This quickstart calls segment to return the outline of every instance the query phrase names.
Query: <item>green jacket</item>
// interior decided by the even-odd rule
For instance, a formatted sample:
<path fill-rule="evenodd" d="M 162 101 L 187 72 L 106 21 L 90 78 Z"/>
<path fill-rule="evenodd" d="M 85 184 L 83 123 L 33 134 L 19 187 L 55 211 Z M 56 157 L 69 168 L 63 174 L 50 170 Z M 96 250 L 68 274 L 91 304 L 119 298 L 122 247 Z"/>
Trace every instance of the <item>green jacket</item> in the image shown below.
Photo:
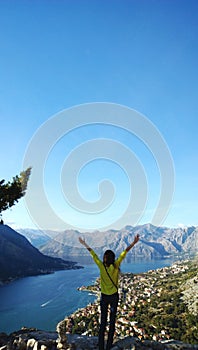
<path fill-rule="evenodd" d="M 119 268 L 122 261 L 125 257 L 127 253 L 125 249 L 115 261 L 114 265 L 112 264 L 108 267 L 105 268 L 102 261 L 98 258 L 97 254 L 92 250 L 91 249 L 90 253 L 100 270 L 100 279 L 101 293 L 108 295 L 111 295 L 117 292 L 117 288 L 114 285 L 118 286 Z M 108 273 L 108 274 L 107 274 L 106 270 L 107 268 Z M 110 275 L 111 279 L 109 277 L 108 275 L 109 274 Z M 113 280 L 114 284 L 113 284 L 111 280 Z"/>

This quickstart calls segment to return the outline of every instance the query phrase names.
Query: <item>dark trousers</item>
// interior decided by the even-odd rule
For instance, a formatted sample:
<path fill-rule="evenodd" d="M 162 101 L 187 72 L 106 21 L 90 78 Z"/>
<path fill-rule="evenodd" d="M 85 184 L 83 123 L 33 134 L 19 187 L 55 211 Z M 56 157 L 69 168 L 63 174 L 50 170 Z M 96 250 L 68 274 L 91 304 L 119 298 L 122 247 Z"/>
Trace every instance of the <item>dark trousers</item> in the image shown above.
<path fill-rule="evenodd" d="M 107 322 L 108 308 L 110 304 L 110 321 L 108 337 L 106 349 L 107 350 L 111 349 L 113 342 L 113 338 L 115 330 L 115 325 L 117 309 L 119 297 L 118 293 L 114 293 L 116 294 L 110 295 L 101 294 L 100 306 L 101 310 L 101 317 L 99 333 L 99 350 L 104 350 L 104 336 L 106 328 Z"/>

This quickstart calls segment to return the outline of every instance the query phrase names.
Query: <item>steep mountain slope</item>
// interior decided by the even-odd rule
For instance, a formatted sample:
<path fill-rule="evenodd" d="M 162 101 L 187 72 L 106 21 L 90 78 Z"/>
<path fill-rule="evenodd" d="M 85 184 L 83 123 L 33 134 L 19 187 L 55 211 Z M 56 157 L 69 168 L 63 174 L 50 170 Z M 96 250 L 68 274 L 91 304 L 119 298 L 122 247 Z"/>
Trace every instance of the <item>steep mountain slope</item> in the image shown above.
<path fill-rule="evenodd" d="M 48 273 L 57 270 L 77 268 L 74 262 L 65 261 L 59 258 L 54 258 L 47 256 L 43 254 L 37 249 L 31 245 L 27 239 L 20 234 L 15 231 L 8 226 L 4 225 L 0 225 L 0 281 L 6 281 L 15 278 L 24 276 L 35 275 L 43 273 Z"/>
<path fill-rule="evenodd" d="M 85 237 L 88 244 L 101 256 L 105 250 L 110 248 L 116 252 L 116 255 L 128 246 L 133 240 L 136 234 L 140 234 L 140 242 L 132 249 L 127 257 L 128 260 L 134 257 L 150 258 L 165 257 L 172 255 L 191 254 L 198 252 L 198 228 L 192 227 L 182 229 L 180 228 L 176 228 L 156 227 L 147 223 L 146 225 L 136 226 L 137 227 L 127 226 L 120 230 L 110 230 L 103 232 L 98 231 L 83 233 L 73 230 L 61 232 L 41 247 L 40 249 L 43 253 L 66 259 L 70 258 L 75 259 L 75 261 L 83 262 L 84 258 L 89 256 L 89 253 L 79 244 L 78 239 L 79 235 Z"/>

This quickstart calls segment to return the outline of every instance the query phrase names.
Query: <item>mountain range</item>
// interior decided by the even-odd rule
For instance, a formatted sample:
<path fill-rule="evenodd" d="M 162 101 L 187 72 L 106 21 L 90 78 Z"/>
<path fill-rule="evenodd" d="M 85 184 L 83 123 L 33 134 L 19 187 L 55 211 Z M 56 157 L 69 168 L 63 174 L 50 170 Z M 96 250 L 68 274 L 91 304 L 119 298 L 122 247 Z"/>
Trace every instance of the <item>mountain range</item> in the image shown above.
<path fill-rule="evenodd" d="M 51 257 L 43 254 L 35 247 L 22 235 L 18 233 L 7 225 L 2 225 L 1 223 L 0 228 L 0 282 L 6 282 L 16 278 L 28 276 L 41 274 L 50 273 L 54 271 L 68 269 L 76 268 L 80 268 L 80 266 L 76 266 L 76 262 L 66 261 L 58 257 Z"/>
<path fill-rule="evenodd" d="M 102 256 L 106 249 L 112 249 L 116 254 L 116 256 L 132 242 L 136 234 L 140 234 L 140 240 L 130 252 L 127 256 L 126 262 L 136 258 L 148 259 L 153 258 L 164 258 L 172 256 L 182 257 L 196 254 L 198 251 L 198 227 L 190 226 L 192 227 L 179 228 L 157 227 L 150 224 L 146 224 L 133 227 L 129 225 L 120 230 L 115 230 L 87 232 L 82 233 L 76 230 L 67 230 L 59 232 L 55 231 L 48 231 L 28 230 L 22 229 L 18 231 L 26 236 L 33 245 L 37 246 L 42 253 L 50 256 L 73 260 L 81 263 L 87 263 L 92 262 L 89 253 L 78 241 L 78 236 L 83 236 L 88 244 L 94 249 L 99 256 Z"/>

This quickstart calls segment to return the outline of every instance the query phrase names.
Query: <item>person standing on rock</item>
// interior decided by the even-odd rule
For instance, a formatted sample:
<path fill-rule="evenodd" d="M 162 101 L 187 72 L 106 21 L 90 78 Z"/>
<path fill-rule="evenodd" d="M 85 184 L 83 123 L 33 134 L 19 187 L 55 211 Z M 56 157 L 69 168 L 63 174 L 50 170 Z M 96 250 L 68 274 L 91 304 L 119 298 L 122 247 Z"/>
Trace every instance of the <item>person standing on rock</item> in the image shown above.
<path fill-rule="evenodd" d="M 115 259 L 115 253 L 111 250 L 106 250 L 103 256 L 103 261 L 101 261 L 93 249 L 88 246 L 84 239 L 79 237 L 79 241 L 90 253 L 94 261 L 99 268 L 100 272 L 100 279 L 101 297 L 100 304 L 101 314 L 99 334 L 99 350 L 104 350 L 104 336 L 106 328 L 107 321 L 108 308 L 110 304 L 110 321 L 108 337 L 106 348 L 106 350 L 110 350 L 112 346 L 113 342 L 113 338 L 115 330 L 115 325 L 117 309 L 119 299 L 118 290 L 118 280 L 120 268 L 121 263 L 129 251 L 139 240 L 139 235 L 136 235 L 133 242 L 121 253 L 117 259 Z"/>

